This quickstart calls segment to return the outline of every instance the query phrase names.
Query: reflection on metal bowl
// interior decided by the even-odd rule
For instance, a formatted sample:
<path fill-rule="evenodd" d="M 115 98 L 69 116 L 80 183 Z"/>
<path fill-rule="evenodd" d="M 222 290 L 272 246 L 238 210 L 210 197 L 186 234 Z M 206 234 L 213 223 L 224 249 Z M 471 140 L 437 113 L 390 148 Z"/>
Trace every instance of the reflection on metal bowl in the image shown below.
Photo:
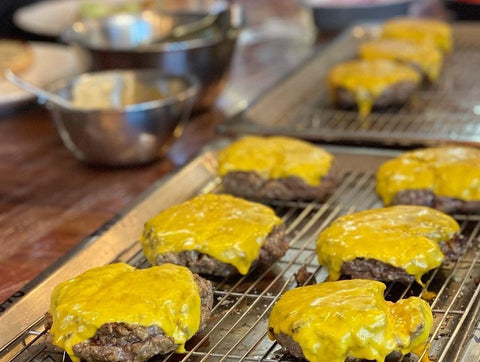
<path fill-rule="evenodd" d="M 179 75 L 191 74 L 198 78 L 201 87 L 199 96 L 195 108 L 205 108 L 212 104 L 223 88 L 230 65 L 239 33 L 239 29 L 232 27 L 230 23 L 230 15 L 228 10 L 223 9 L 215 14 L 215 20 L 212 25 L 185 38 L 159 42 L 154 41 L 169 34 L 176 25 L 194 22 L 204 17 L 209 13 L 199 12 L 195 13 L 191 12 L 164 14 L 148 11 L 136 14 L 119 14 L 100 20 L 85 20 L 77 23 L 63 32 L 62 37 L 64 41 L 78 45 L 87 50 L 91 57 L 91 69 L 96 70 L 113 69 L 154 68 L 169 73 Z"/>
<path fill-rule="evenodd" d="M 75 77 L 58 81 L 48 85 L 46 89 L 72 102 L 73 108 L 67 108 L 47 102 L 47 106 L 50 110 L 57 129 L 66 147 L 80 160 L 90 164 L 114 166 L 129 166 L 147 163 L 157 159 L 163 156 L 175 139 L 180 135 L 182 123 L 189 117 L 193 103 L 198 92 L 198 83 L 193 77 L 182 77 L 166 74 L 156 70 L 142 70 L 136 71 L 126 70 L 124 71 L 109 71 L 88 73 Z M 105 75 L 131 79 L 162 94 L 162 98 L 149 100 L 145 102 L 123 106 L 113 106 L 109 109 L 104 106 L 89 110 L 88 102 L 82 101 L 82 106 L 76 106 L 74 96 L 78 84 L 86 77 L 105 76 Z"/>

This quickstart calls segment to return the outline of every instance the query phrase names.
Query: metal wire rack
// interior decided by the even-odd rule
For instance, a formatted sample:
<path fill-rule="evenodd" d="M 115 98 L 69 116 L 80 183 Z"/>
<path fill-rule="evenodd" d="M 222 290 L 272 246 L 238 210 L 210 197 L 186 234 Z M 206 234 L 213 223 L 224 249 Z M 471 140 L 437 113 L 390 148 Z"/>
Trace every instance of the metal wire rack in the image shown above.
<path fill-rule="evenodd" d="M 273 206 L 277 214 L 281 216 L 287 228 L 287 236 L 290 246 L 285 256 L 267 268 L 254 270 L 239 278 L 214 280 L 215 300 L 211 318 L 205 331 L 194 337 L 186 346 L 188 353 L 184 355 L 172 354 L 151 359 L 155 361 L 285 361 L 293 360 L 274 342 L 269 339 L 266 333 L 269 313 L 273 305 L 285 290 L 295 288 L 297 284 L 295 277 L 300 268 L 305 268 L 318 283 L 326 278 L 326 272 L 317 262 L 315 251 L 315 240 L 319 232 L 338 216 L 359 210 L 380 207 L 381 203 L 375 193 L 374 173 L 359 170 L 345 169 L 340 176 L 340 182 L 334 194 L 324 203 L 275 202 Z M 406 286 L 398 283 L 392 283 L 387 286 L 385 297 L 393 302 L 404 297 L 425 295 L 427 290 L 436 296 L 430 301 L 434 316 L 434 326 L 430 341 L 430 358 L 434 361 L 475 361 L 480 357 L 479 322 L 480 298 L 480 265 L 479 254 L 480 216 L 455 215 L 461 224 L 462 232 L 468 239 L 468 251 L 455 263 L 445 264 L 424 277 L 424 288 L 415 283 Z M 45 343 L 42 317 L 30 328 L 18 336 L 10 349 L 9 358 L 15 361 L 59 361 L 70 360 L 64 353 Z M 140 268 L 149 267 L 138 242 L 134 242 L 116 258 Z M 195 192 L 220 192 L 218 179 L 212 174 L 211 179 Z"/>
<path fill-rule="evenodd" d="M 360 118 L 356 110 L 341 110 L 332 105 L 327 87 L 327 75 L 330 68 L 338 63 L 355 57 L 360 43 L 379 34 L 380 25 L 367 25 L 351 28 L 332 44 L 318 54 L 308 63 L 264 95 L 249 109 L 231 121 L 219 126 L 222 132 L 239 133 L 282 134 L 318 141 L 409 146 L 449 143 L 480 144 L 480 74 L 475 68 L 480 62 L 480 25 L 472 23 L 452 24 L 455 48 L 451 55 L 446 55 L 441 75 L 437 83 L 423 86 L 410 102 L 399 108 L 389 108 L 381 110 L 374 110 L 367 118 Z"/>

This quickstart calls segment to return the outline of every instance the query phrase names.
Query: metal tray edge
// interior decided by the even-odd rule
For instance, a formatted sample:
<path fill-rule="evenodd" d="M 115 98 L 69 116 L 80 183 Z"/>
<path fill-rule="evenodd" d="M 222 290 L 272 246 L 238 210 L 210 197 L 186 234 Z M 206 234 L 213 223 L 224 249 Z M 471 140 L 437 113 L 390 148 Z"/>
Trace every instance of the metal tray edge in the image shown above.
<path fill-rule="evenodd" d="M 8 349 L 9 344 L 30 326 L 41 318 L 48 309 L 50 296 L 53 287 L 64 280 L 71 278 L 91 268 L 105 265 L 114 261 L 117 256 L 131 245 L 133 240 L 137 240 L 145 221 L 163 209 L 175 204 L 185 197 L 184 189 L 192 189 L 192 184 L 201 187 L 203 182 L 210 180 L 212 174 L 215 170 L 216 159 L 212 153 L 207 153 L 195 159 L 162 185 L 155 184 L 151 187 L 131 206 L 114 218 L 113 222 L 108 222 L 108 227 L 99 234 L 95 233 L 93 237 L 88 237 L 51 270 L 47 273 L 42 273 L 39 280 L 30 284 L 35 284 L 24 297 L 17 300 L 13 305 L 0 315 L 0 355 Z"/>

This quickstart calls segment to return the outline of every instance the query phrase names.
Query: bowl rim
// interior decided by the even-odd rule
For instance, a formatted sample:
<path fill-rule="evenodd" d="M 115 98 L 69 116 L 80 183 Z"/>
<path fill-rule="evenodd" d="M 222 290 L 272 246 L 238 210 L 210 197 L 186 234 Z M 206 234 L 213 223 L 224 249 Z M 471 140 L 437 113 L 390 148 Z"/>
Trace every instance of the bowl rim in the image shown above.
<path fill-rule="evenodd" d="M 231 41 L 237 39 L 242 27 L 231 26 L 223 33 L 203 38 L 196 38 L 182 41 L 164 42 L 142 46 L 132 47 L 123 47 L 101 46 L 89 44 L 86 40 L 76 36 L 80 33 L 75 30 L 77 26 L 93 21 L 102 21 L 102 19 L 87 19 L 83 20 L 80 20 L 63 30 L 60 35 L 60 39 L 64 42 L 71 44 L 76 44 L 89 50 L 111 52 L 124 52 L 149 53 L 162 51 L 166 52 L 193 49 L 214 45 L 222 42 L 226 40 Z M 116 14 L 111 17 L 128 16 L 134 17 L 145 12 L 134 14 Z"/>
<path fill-rule="evenodd" d="M 395 0 L 381 1 L 373 3 L 346 3 L 343 5 L 339 4 L 333 0 L 318 2 L 315 0 L 301 0 L 303 5 L 310 8 L 314 10 L 351 10 L 360 8 L 364 9 L 373 8 L 379 8 L 411 3 L 415 2 L 417 0 Z"/>
<path fill-rule="evenodd" d="M 194 99 L 198 96 L 200 88 L 200 83 L 196 76 L 190 74 L 180 75 L 168 73 L 152 68 L 150 69 L 116 69 L 92 71 L 82 73 L 72 76 L 59 79 L 45 85 L 45 89 L 56 94 L 58 90 L 64 88 L 80 77 L 87 75 L 97 74 L 124 73 L 132 72 L 136 74 L 154 74 L 160 78 L 165 78 L 170 79 L 174 78 L 182 80 L 187 84 L 186 88 L 174 96 L 171 96 L 156 100 L 138 103 L 121 107 L 117 107 L 106 109 L 93 108 L 89 109 L 73 107 L 69 108 L 47 101 L 47 107 L 58 108 L 68 111 L 83 113 L 91 113 L 95 112 L 110 113 L 146 111 L 152 109 L 159 108 L 181 102 L 192 100 L 192 106 Z"/>

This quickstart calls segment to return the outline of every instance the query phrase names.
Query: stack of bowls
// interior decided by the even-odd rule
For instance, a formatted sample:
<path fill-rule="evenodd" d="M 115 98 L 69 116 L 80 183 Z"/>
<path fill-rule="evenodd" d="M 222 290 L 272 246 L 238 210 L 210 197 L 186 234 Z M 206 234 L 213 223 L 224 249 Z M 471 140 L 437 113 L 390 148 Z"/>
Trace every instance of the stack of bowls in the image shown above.
<path fill-rule="evenodd" d="M 61 39 L 82 49 L 90 57 L 90 71 L 79 76 L 54 82 L 46 87 L 47 91 L 60 97 L 66 101 L 58 102 L 46 99 L 46 104 L 51 112 L 58 131 L 66 147 L 80 160 L 89 164 L 109 166 L 130 166 L 148 163 L 162 157 L 175 139 L 180 135 L 183 123 L 190 117 L 192 109 L 197 110 L 211 106 L 223 88 L 232 58 L 240 29 L 232 25 L 229 4 L 220 0 L 185 0 L 176 8 L 154 9 L 137 13 L 120 13 L 99 19 L 86 19 L 76 22 L 62 33 Z M 146 97 L 137 97 L 137 93 L 145 93 L 145 89 L 150 94 Z M 130 100 L 126 103 L 126 94 Z"/>
<path fill-rule="evenodd" d="M 101 19 L 88 19 L 77 22 L 62 33 L 62 38 L 65 42 L 77 45 L 86 50 L 91 57 L 91 70 L 120 69 L 149 69 L 154 68 L 166 73 L 177 75 L 193 75 L 200 81 L 200 93 L 194 108 L 199 109 L 209 107 L 223 89 L 240 30 L 231 24 L 228 3 L 216 1 L 205 9 L 198 7 L 198 1 L 189 0 L 182 2 L 182 10 L 168 10 L 164 9 L 133 14 L 124 13 Z M 207 17 L 212 20 L 195 32 L 182 37 L 171 37 L 172 31 L 180 25 L 202 22 Z"/>

